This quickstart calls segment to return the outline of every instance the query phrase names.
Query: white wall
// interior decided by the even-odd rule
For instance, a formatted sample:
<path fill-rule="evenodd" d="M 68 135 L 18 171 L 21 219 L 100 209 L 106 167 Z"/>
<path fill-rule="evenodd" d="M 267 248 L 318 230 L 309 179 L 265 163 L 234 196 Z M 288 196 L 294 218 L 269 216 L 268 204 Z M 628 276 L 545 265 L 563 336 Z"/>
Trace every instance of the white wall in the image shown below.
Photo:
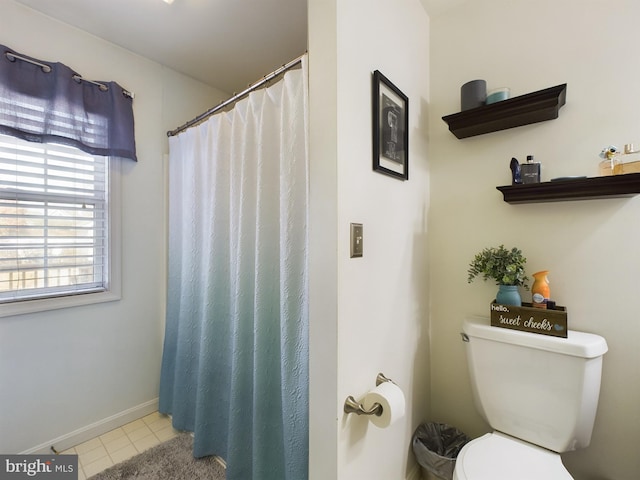
<path fill-rule="evenodd" d="M 531 153 L 541 162 L 543 179 L 569 175 L 597 175 L 600 149 L 610 144 L 640 143 L 640 64 L 635 59 L 640 2 L 632 0 L 494 0 L 487 2 L 468 2 L 465 6 L 431 19 L 431 90 L 430 123 L 431 210 L 429 219 L 432 345 L 432 419 L 451 423 L 475 436 L 489 430 L 474 409 L 462 343 L 458 334 L 464 317 L 471 314 L 489 315 L 488 307 L 497 287 L 479 282 L 467 285 L 467 267 L 474 254 L 486 246 L 519 246 L 528 258 L 527 273 L 550 269 L 552 298 L 568 307 L 570 328 L 597 333 L 605 337 L 610 349 L 605 357 L 600 402 L 591 447 L 562 456 L 565 464 L 577 480 L 603 479 L 636 480 L 640 464 L 637 447 L 640 442 L 640 362 L 638 308 L 638 276 L 640 272 L 640 197 L 523 205 L 507 205 L 494 186 L 510 184 L 509 161 L 513 155 L 522 161 Z M 490 88 L 509 86 L 515 96 L 567 82 L 567 101 L 556 120 L 461 140 L 451 134 L 440 117 L 460 111 L 459 88 L 463 83 L 478 78 L 486 79 Z"/>
<path fill-rule="evenodd" d="M 122 301 L 0 319 L 0 453 L 24 452 L 59 439 L 137 407 L 150 409 L 157 398 L 164 318 L 166 246 L 165 239 L 165 164 L 163 158 L 168 149 L 166 131 L 180 125 L 225 97 L 223 93 L 78 30 L 39 14 L 10 0 L 0 0 L 0 43 L 27 55 L 46 60 L 63 62 L 89 79 L 114 80 L 135 93 L 134 108 L 138 163 L 124 162 L 122 183 L 123 221 Z"/>
<path fill-rule="evenodd" d="M 488 430 L 473 408 L 463 349 L 458 334 L 464 316 L 485 313 L 495 287 L 483 283 L 466 284 L 466 268 L 473 254 L 485 246 L 503 243 L 521 246 L 528 258 L 529 272 L 549 267 L 554 298 L 569 307 L 571 328 L 603 334 L 611 348 L 605 359 L 601 400 L 592 445 L 587 450 L 563 456 L 575 479 L 635 479 L 640 461 L 634 449 L 640 439 L 639 327 L 636 316 L 640 200 L 636 198 L 514 206 L 505 204 L 495 186 L 509 183 L 508 159 L 533 154 L 543 163 L 543 177 L 596 173 L 599 149 L 609 144 L 637 143 L 640 68 L 633 58 L 635 22 L 640 13 L 640 5 L 632 0 L 551 1 L 497 0 L 469 5 L 429 21 L 417 0 L 359 2 L 355 0 L 310 0 L 312 268 L 321 273 L 311 279 L 311 479 L 344 478 L 407 478 L 414 467 L 409 441 L 413 430 L 431 408 L 431 419 L 452 423 L 475 436 Z M 63 61 L 88 78 L 113 79 L 136 93 L 135 108 L 139 163 L 125 165 L 123 186 L 124 218 L 123 300 L 114 303 L 0 319 L 0 452 L 21 452 L 156 398 L 161 350 L 165 268 L 164 217 L 166 132 L 222 99 L 222 93 L 7 0 L 0 0 L 0 42 L 34 57 Z M 511 86 L 514 96 L 568 82 L 567 102 L 557 120 L 464 140 L 455 140 L 440 117 L 459 110 L 459 86 L 474 78 L 486 78 L 491 87 Z M 378 68 L 410 98 L 410 180 L 406 183 L 371 171 L 370 74 Z M 406 419 L 388 429 L 378 430 L 361 417 L 344 416 L 341 408 L 346 395 L 362 396 L 372 385 L 379 370 L 394 379 L 406 392 L 408 409 Z M 365 257 L 348 259 L 349 222 L 364 223 Z M 431 361 L 429 357 L 429 318 L 432 330 Z"/>
<path fill-rule="evenodd" d="M 338 321 L 337 293 L 338 289 L 337 250 L 336 246 L 338 225 L 337 162 L 337 65 L 336 5 L 334 1 L 310 0 L 308 4 L 309 46 L 309 144 L 310 164 L 309 287 L 310 320 L 309 331 L 310 352 L 309 365 L 310 376 L 309 393 L 309 480 L 321 480 L 338 477 L 337 419 L 340 414 L 337 397 L 338 353 L 337 331 Z"/>
<path fill-rule="evenodd" d="M 427 108 L 429 95 L 429 21 L 419 0 L 383 1 L 341 1 L 311 0 L 309 6 L 311 124 L 312 260 L 311 327 L 311 479 L 344 478 L 373 479 L 398 479 L 417 474 L 410 443 L 414 428 L 425 418 L 428 408 L 428 324 L 427 213 L 429 206 L 429 179 L 427 165 Z M 372 72 L 378 69 L 409 97 L 409 181 L 405 182 L 372 171 L 371 92 Z M 407 402 L 407 415 L 388 429 L 377 429 L 367 418 L 343 414 L 343 403 L 348 394 L 360 398 L 374 386 L 377 373 L 382 371 L 403 389 Z M 349 224 L 353 222 L 364 224 L 364 257 L 349 259 Z"/>

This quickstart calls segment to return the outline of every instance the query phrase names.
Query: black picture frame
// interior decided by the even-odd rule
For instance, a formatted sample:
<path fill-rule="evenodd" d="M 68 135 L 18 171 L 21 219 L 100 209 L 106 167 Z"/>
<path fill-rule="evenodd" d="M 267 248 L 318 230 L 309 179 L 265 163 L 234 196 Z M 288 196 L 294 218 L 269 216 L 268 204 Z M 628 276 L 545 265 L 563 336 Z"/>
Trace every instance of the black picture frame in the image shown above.
<path fill-rule="evenodd" d="M 403 180 L 408 180 L 409 172 L 408 143 L 409 139 L 408 130 L 408 114 L 409 102 L 407 97 L 387 78 L 377 69 L 373 74 L 372 102 L 373 108 L 373 170 Z"/>

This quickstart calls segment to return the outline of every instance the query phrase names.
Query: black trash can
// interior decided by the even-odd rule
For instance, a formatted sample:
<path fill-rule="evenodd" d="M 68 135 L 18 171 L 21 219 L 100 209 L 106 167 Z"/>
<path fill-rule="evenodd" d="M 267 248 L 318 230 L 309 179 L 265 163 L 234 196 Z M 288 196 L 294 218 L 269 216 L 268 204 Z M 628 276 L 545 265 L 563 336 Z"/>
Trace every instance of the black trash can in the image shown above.
<path fill-rule="evenodd" d="M 423 469 L 423 478 L 428 478 L 427 472 L 443 480 L 452 480 L 457 456 L 464 445 L 471 440 L 467 435 L 456 428 L 446 424 L 430 422 L 425 422 L 418 426 L 412 438 L 413 451 L 417 461 Z"/>

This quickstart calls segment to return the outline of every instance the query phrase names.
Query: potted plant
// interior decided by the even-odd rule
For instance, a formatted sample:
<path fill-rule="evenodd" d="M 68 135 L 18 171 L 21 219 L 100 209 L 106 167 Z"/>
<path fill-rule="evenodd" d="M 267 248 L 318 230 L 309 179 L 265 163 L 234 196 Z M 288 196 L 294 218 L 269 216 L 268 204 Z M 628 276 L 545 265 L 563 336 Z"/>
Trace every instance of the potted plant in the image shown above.
<path fill-rule="evenodd" d="M 476 255 L 470 264 L 468 272 L 468 283 L 471 283 L 476 277 L 481 275 L 485 281 L 489 279 L 494 280 L 499 287 L 499 290 L 496 296 L 496 302 L 502 304 L 520 306 L 522 305 L 521 298 L 517 287 L 522 286 L 528 290 L 528 278 L 525 274 L 524 267 L 526 259 L 523 255 L 521 250 L 517 248 L 506 249 L 503 244 L 498 247 L 486 248 Z"/>

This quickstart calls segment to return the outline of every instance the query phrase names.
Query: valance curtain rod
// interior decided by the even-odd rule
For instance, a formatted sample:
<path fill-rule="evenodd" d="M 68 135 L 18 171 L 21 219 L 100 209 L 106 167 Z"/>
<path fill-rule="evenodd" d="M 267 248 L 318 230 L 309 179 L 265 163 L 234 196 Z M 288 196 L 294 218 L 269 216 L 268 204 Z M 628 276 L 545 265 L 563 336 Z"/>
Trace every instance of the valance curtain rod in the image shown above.
<path fill-rule="evenodd" d="M 265 76 L 261 79 L 253 84 L 243 91 L 222 102 L 216 106 L 201 114 L 190 121 L 175 129 L 166 133 L 168 137 L 174 136 L 191 127 L 203 121 L 225 107 L 237 101 L 251 92 L 259 88 L 266 83 L 272 80 L 300 63 L 305 54 L 304 54 L 291 61 Z"/>
<path fill-rule="evenodd" d="M 52 70 L 51 66 L 7 51 L 5 55 L 12 63 L 17 59 L 22 61 L 27 62 L 40 67 L 44 73 L 50 73 Z M 90 83 L 99 87 L 101 91 L 108 91 L 108 86 L 99 82 L 91 80 L 85 79 L 81 76 L 76 74 L 72 77 L 76 82 L 84 81 Z M 127 96 L 132 99 L 135 97 L 134 93 L 123 89 L 122 91 L 123 95 Z"/>

